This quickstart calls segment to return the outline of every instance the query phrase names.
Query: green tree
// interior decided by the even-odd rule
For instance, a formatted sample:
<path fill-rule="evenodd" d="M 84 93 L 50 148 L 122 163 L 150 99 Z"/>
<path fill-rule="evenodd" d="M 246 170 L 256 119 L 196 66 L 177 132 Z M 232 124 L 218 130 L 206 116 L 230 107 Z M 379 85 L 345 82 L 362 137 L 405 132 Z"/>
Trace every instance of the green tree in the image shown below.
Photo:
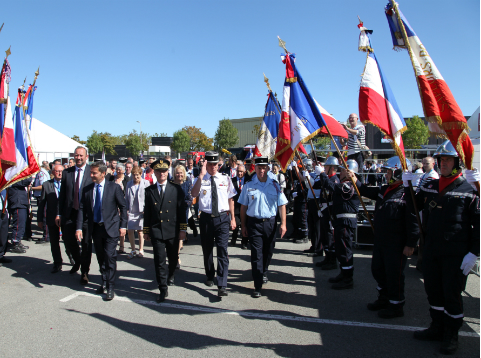
<path fill-rule="evenodd" d="M 189 136 L 186 131 L 180 130 L 179 130 L 173 133 L 173 140 L 171 146 L 172 150 L 173 150 L 179 153 L 181 152 L 188 151 L 190 148 L 190 140 L 191 140 Z"/>
<path fill-rule="evenodd" d="M 424 122 L 419 116 L 416 115 L 409 119 L 406 120 L 407 129 L 402 135 L 404 145 L 406 149 L 414 149 L 421 148 L 421 145 L 427 144 L 429 139 L 429 133 L 428 126 Z"/>
<path fill-rule="evenodd" d="M 208 151 L 213 149 L 213 139 L 208 137 L 201 129 L 194 126 L 185 126 L 181 129 L 188 134 L 191 140 L 190 143 L 190 151 Z"/>
<path fill-rule="evenodd" d="M 331 142 L 330 137 L 328 137 L 321 135 L 323 136 L 318 136 L 313 139 L 314 148 L 320 155 L 325 156 L 330 152 L 330 148 Z"/>
<path fill-rule="evenodd" d="M 94 130 L 92 134 L 88 137 L 87 138 L 86 145 L 89 150 L 90 153 L 93 154 L 99 153 L 102 151 L 103 145 L 102 141 L 99 134 Z"/>
<path fill-rule="evenodd" d="M 227 149 L 234 146 L 238 141 L 238 130 L 234 127 L 229 119 L 225 119 L 219 121 L 219 125 L 214 137 L 214 146 L 216 150 L 220 151 L 223 149 Z"/>
<path fill-rule="evenodd" d="M 127 150 L 129 150 L 131 154 L 135 156 L 139 155 L 140 151 L 144 151 L 144 143 L 141 143 L 141 138 L 139 134 L 134 130 L 134 131 L 130 133 L 125 141 L 125 143 Z"/>
<path fill-rule="evenodd" d="M 88 142 L 81 140 L 80 141 L 80 137 L 76 135 L 75 135 L 71 137 L 71 139 L 83 145 L 84 145 Z"/>
<path fill-rule="evenodd" d="M 99 134 L 102 143 L 103 149 L 104 149 L 106 154 L 117 154 L 115 150 L 114 151 L 115 141 L 111 134 L 107 132 L 103 132 Z"/>

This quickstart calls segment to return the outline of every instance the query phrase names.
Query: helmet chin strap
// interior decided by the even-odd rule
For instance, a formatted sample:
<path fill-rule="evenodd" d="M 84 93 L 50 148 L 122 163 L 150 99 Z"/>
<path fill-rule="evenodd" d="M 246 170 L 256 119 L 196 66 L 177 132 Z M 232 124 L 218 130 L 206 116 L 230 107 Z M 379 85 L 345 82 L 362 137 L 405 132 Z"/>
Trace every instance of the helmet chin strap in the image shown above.
<path fill-rule="evenodd" d="M 396 180 L 395 180 L 392 178 L 391 178 L 388 183 L 390 185 L 394 184 Z"/>

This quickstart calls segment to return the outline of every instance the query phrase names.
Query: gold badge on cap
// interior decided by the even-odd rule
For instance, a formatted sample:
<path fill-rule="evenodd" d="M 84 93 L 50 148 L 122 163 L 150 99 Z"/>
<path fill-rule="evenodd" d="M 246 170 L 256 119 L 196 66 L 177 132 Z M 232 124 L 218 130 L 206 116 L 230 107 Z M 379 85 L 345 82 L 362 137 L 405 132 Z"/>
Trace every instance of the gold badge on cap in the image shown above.
<path fill-rule="evenodd" d="M 254 195 L 251 196 L 252 200 L 254 200 Z"/>
<path fill-rule="evenodd" d="M 206 195 L 207 191 L 205 189 L 203 192 L 203 195 Z"/>

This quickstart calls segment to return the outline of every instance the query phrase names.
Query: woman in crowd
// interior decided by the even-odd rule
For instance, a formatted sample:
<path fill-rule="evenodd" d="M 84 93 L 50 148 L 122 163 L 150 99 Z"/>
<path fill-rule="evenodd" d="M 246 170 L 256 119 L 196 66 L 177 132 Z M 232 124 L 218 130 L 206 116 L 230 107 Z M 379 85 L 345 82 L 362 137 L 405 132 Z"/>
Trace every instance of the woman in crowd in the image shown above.
<path fill-rule="evenodd" d="M 180 185 L 184 191 L 186 204 L 187 204 L 187 209 L 186 216 L 188 219 L 190 212 L 190 208 L 192 204 L 193 198 L 191 194 L 192 184 L 191 180 L 186 180 L 187 177 L 185 167 L 182 165 L 177 165 L 174 170 L 174 183 Z M 183 246 L 183 242 L 180 240 L 179 247 L 179 253 Z M 181 262 L 179 257 L 178 266 L 176 267 L 180 268 L 180 264 Z"/>
<path fill-rule="evenodd" d="M 140 167 L 134 167 L 131 172 L 132 176 L 132 180 L 128 182 L 125 191 L 128 214 L 128 235 L 131 248 L 131 251 L 127 259 L 131 259 L 136 256 L 140 258 L 144 257 L 144 253 L 143 248 L 144 244 L 143 229 L 143 217 L 145 196 L 145 189 L 150 185 L 149 181 L 142 179 L 142 171 Z M 139 239 L 139 250 L 136 252 L 135 243 L 135 236 L 134 231 L 137 231 Z"/>

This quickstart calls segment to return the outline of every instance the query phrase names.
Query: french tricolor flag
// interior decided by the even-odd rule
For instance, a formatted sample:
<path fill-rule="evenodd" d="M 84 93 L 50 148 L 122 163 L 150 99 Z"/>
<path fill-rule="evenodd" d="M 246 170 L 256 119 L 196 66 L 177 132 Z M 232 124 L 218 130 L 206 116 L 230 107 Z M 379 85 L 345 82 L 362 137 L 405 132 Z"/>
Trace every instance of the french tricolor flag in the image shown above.
<path fill-rule="evenodd" d="M 384 135 L 390 139 L 393 148 L 403 164 L 403 169 L 406 166 L 404 148 L 401 134 L 407 129 L 407 127 L 389 84 L 373 51 L 369 35 L 372 31 L 365 28 L 362 22 L 358 26 L 361 32 L 359 38 L 359 50 L 368 53 L 365 66 L 360 85 L 359 104 L 359 117 L 362 123 L 370 123 L 379 128 Z"/>

